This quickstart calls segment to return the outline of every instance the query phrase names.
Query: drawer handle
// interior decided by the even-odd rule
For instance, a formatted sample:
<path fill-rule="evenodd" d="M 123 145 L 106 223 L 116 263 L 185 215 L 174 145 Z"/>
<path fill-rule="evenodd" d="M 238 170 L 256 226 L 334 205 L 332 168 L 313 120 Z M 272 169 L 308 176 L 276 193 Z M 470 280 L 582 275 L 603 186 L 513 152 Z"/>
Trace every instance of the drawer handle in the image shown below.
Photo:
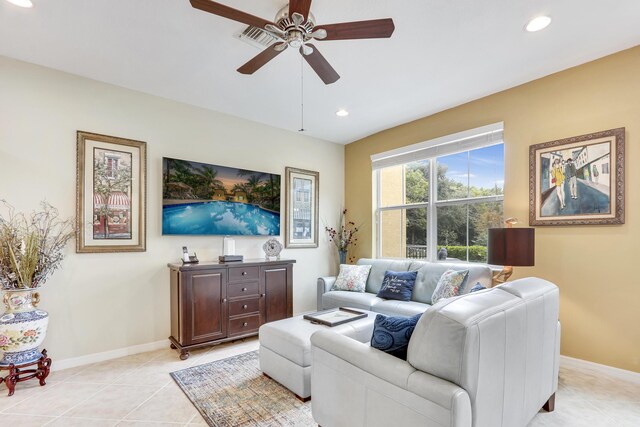
<path fill-rule="evenodd" d="M 245 291 L 247 291 L 247 289 L 248 288 L 244 287 L 242 289 L 243 293 Z"/>
<path fill-rule="evenodd" d="M 262 293 L 264 294 L 261 294 L 261 297 L 265 297 L 266 294 Z"/>
<path fill-rule="evenodd" d="M 226 303 L 227 301 L 227 300 L 225 297 L 222 301 L 222 303 Z"/>
<path fill-rule="evenodd" d="M 247 324 L 249 323 L 245 322 L 243 323 L 243 327 L 245 327 L 249 325 Z"/>
<path fill-rule="evenodd" d="M 247 306 L 246 304 L 242 306 L 243 309 L 247 309 L 248 308 L 248 304 Z"/>
<path fill-rule="evenodd" d="M 248 272 L 244 271 L 242 273 L 243 276 L 247 275 L 247 273 Z"/>

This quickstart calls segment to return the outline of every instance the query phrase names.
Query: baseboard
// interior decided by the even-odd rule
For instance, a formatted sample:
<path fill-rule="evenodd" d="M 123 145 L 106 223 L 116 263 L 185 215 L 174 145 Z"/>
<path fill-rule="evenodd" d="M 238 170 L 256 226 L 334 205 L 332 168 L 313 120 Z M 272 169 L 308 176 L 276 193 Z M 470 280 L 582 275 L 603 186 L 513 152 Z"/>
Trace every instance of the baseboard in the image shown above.
<path fill-rule="evenodd" d="M 90 354 L 77 357 L 59 360 L 54 360 L 52 367 L 52 371 L 54 371 L 92 364 L 119 358 L 140 353 L 159 350 L 165 348 L 169 348 L 170 343 L 168 339 L 159 341 L 143 344 L 112 350 L 103 352 Z"/>
<path fill-rule="evenodd" d="M 560 358 L 561 365 L 603 374 L 619 379 L 635 383 L 640 384 L 640 373 L 635 372 L 596 363 L 584 360 L 561 355 Z"/>

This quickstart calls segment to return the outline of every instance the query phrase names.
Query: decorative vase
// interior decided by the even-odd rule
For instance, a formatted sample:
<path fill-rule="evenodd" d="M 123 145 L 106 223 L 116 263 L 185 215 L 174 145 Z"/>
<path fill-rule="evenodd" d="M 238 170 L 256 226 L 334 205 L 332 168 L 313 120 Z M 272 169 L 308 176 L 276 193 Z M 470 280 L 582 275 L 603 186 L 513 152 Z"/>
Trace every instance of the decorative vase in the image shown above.
<path fill-rule="evenodd" d="M 6 307 L 6 311 L 0 318 L 0 352 L 5 353 L 0 361 L 0 367 L 7 367 L 12 364 L 18 366 L 36 362 L 43 356 L 38 348 L 42 343 L 45 337 L 49 320 L 47 312 L 36 308 L 39 301 L 39 294 L 32 289 L 20 290 L 5 291 L 3 301 Z"/>
<path fill-rule="evenodd" d="M 339 250 L 339 256 L 340 264 L 346 264 L 347 258 L 347 251 L 345 250 Z"/>

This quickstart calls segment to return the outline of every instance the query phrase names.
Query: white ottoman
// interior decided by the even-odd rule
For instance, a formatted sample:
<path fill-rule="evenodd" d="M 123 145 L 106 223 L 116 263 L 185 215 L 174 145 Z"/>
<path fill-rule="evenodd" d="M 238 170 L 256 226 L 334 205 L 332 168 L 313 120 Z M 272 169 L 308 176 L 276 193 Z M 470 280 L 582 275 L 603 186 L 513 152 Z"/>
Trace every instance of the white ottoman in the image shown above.
<path fill-rule="evenodd" d="M 375 318 L 378 313 L 357 309 L 369 315 L 367 317 L 333 327 L 313 323 L 299 316 L 268 323 L 261 326 L 259 330 L 259 361 L 261 371 L 287 388 L 303 401 L 309 400 L 310 396 L 311 356 L 310 346 L 311 348 L 310 338 L 313 333 L 319 330 L 329 330 L 362 342 L 370 342 Z"/>

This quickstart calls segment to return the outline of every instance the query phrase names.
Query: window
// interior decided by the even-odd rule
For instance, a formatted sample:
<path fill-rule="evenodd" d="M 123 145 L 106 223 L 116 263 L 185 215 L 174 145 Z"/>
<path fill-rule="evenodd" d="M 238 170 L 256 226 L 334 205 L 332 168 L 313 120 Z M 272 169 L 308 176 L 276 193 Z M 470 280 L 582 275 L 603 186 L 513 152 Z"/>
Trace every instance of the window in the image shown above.
<path fill-rule="evenodd" d="M 504 146 L 502 139 L 502 123 L 478 129 L 372 156 L 377 197 L 375 202 L 377 257 L 410 258 L 436 260 L 438 251 L 441 247 L 447 247 L 448 257 L 466 261 L 486 262 L 487 228 L 503 226 Z"/>
<path fill-rule="evenodd" d="M 106 159 L 106 178 L 111 179 L 115 179 L 117 176 L 119 161 L 118 157 L 112 156 L 114 155 L 107 155 L 109 154 L 105 155 Z"/>

